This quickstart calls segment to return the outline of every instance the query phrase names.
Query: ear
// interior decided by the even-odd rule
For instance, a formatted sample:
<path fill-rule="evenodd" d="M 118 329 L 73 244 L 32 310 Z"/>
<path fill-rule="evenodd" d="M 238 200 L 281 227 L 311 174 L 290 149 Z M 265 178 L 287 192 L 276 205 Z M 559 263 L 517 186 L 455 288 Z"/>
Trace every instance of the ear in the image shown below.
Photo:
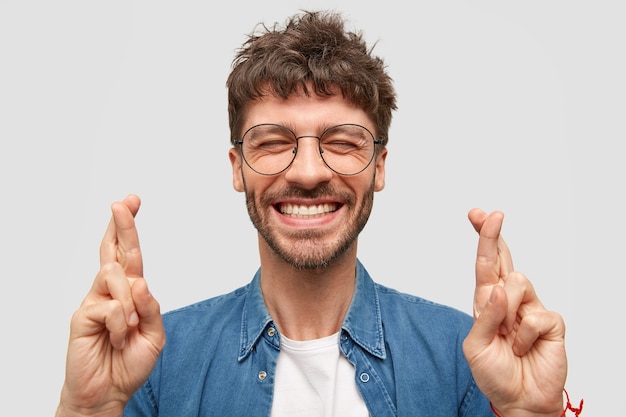
<path fill-rule="evenodd" d="M 380 191 L 384 189 L 385 183 L 385 163 L 387 155 L 387 148 L 383 147 L 379 154 L 376 158 L 375 163 L 375 178 L 374 191 Z"/>
<path fill-rule="evenodd" d="M 244 185 L 242 169 L 242 160 L 240 152 L 235 148 L 233 147 L 229 149 L 229 157 L 231 164 L 232 168 L 233 180 L 233 186 L 236 191 L 240 192 L 244 192 Z"/>

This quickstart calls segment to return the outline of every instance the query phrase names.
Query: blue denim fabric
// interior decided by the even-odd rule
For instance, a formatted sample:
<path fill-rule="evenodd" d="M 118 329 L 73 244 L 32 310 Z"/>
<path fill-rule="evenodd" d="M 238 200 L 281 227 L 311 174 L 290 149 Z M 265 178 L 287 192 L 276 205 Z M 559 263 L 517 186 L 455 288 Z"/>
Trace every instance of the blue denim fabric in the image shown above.
<path fill-rule="evenodd" d="M 340 349 L 356 368 L 355 381 L 372 417 L 404 416 L 409 417 L 493 417 L 488 401 L 475 384 L 460 346 L 472 324 L 472 318 L 463 312 L 381 286 L 373 281 L 361 263 L 357 262 L 356 291 L 340 333 Z M 149 379 L 131 399 L 123 416 L 151 416 L 174 417 L 201 416 L 269 416 L 271 411 L 276 363 L 280 348 L 280 336 L 266 308 L 261 294 L 259 270 L 249 284 L 230 293 L 166 313 L 163 317 L 167 336 L 166 345 Z"/>

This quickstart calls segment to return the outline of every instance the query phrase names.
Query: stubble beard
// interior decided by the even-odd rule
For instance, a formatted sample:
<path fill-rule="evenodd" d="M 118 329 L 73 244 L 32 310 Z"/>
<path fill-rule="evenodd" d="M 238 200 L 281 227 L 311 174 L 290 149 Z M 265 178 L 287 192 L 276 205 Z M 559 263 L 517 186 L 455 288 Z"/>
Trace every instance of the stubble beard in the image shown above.
<path fill-rule="evenodd" d="M 366 225 L 372 210 L 374 194 L 374 178 L 364 196 L 360 206 L 356 208 L 356 202 L 353 195 L 346 193 L 338 193 L 326 185 L 321 186 L 313 190 L 291 189 L 280 193 L 281 198 L 290 197 L 305 197 L 314 198 L 318 196 L 339 195 L 345 205 L 343 209 L 350 213 L 350 218 L 345 222 L 341 233 L 335 241 L 324 241 L 322 233 L 315 230 L 308 230 L 296 231 L 288 236 L 287 240 L 282 238 L 262 214 L 264 208 L 271 209 L 271 203 L 279 197 L 274 193 L 266 193 L 261 197 L 259 205 L 256 204 L 255 193 L 248 190 L 244 183 L 247 209 L 251 220 L 254 226 L 274 253 L 295 269 L 302 270 L 316 270 L 325 268 L 344 255 L 355 243 L 360 233 Z"/>

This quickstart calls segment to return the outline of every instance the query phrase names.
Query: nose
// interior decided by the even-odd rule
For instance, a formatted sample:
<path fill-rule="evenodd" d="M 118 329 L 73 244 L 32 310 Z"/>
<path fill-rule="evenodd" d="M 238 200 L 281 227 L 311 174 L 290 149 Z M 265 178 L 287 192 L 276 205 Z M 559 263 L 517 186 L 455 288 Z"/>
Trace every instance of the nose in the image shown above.
<path fill-rule="evenodd" d="M 305 189 L 313 189 L 321 183 L 330 181 L 332 177 L 333 173 L 321 157 L 319 145 L 319 138 L 315 136 L 302 136 L 298 138 L 297 152 L 295 158 L 285 173 L 285 179 L 296 184 Z"/>

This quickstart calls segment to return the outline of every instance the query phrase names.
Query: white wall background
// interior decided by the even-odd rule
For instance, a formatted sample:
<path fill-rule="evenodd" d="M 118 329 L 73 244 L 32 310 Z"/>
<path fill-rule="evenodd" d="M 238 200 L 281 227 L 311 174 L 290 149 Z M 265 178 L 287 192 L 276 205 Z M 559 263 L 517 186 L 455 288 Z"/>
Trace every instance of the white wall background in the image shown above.
<path fill-rule="evenodd" d="M 108 220 L 110 203 L 132 192 L 140 195 L 144 202 L 138 218 L 149 284 L 165 311 L 245 285 L 257 268 L 256 236 L 245 211 L 243 196 L 231 190 L 225 83 L 233 53 L 257 22 L 278 22 L 299 9 L 333 8 L 344 12 L 354 27 L 361 28 L 388 65 L 399 92 L 399 108 L 392 126 L 386 190 L 376 195 L 375 212 L 360 241 L 360 257 L 378 282 L 471 311 L 476 237 L 465 215 L 471 207 L 505 211 L 504 232 L 519 270 L 531 277 L 547 307 L 559 311 L 567 321 L 570 368 L 567 386 L 574 400 L 585 397 L 586 416 L 606 416 L 618 411 L 623 393 L 624 268 L 625 243 L 624 154 L 626 95 L 625 77 L 626 3 L 617 0 L 518 2 L 480 1 L 236 1 L 56 1 L 0 0 L 0 259 L 1 295 L 0 415 L 53 415 L 62 381 L 69 319 L 88 289 L 98 267 L 98 245 Z"/>

